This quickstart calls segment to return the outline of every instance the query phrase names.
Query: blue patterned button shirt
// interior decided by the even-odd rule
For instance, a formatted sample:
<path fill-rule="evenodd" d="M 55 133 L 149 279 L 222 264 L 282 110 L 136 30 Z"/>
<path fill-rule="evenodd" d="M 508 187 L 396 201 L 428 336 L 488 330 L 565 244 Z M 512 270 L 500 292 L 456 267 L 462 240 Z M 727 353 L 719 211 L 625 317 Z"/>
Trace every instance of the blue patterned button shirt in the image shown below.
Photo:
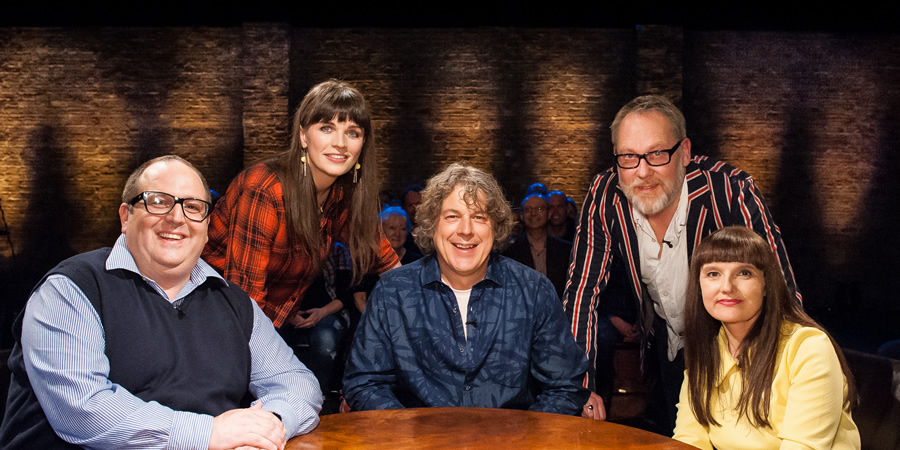
<path fill-rule="evenodd" d="M 580 412 L 590 393 L 580 385 L 588 365 L 584 353 L 575 342 L 553 286 L 547 278 L 526 266 L 494 253 L 491 257 L 485 278 L 472 288 L 466 326 L 462 322 L 455 295 L 441 280 L 440 270 L 436 257 L 430 256 L 386 273 L 372 292 L 351 349 L 344 380 L 345 397 L 353 410 L 363 410 L 429 406 L 488 407 L 523 409 L 573 415 Z M 467 326 L 468 340 L 462 330 Z"/>

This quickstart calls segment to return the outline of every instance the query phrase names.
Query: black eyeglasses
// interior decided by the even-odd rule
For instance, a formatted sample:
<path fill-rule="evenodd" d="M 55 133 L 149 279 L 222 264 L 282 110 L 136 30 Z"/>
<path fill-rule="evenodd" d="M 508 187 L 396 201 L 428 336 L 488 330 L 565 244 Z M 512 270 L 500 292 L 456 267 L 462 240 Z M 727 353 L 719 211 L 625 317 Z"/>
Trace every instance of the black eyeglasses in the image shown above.
<path fill-rule="evenodd" d="M 663 166 L 668 164 L 671 160 L 671 156 L 679 148 L 683 141 L 683 139 L 670 149 L 666 150 L 659 150 L 653 151 L 643 154 L 636 154 L 632 153 L 620 154 L 615 155 L 617 165 L 623 169 L 633 169 L 638 167 L 643 158 L 651 166 Z"/>
<path fill-rule="evenodd" d="M 169 213 L 173 209 L 176 204 L 181 204 L 183 213 L 186 218 L 192 221 L 201 222 L 209 215 L 212 209 L 212 204 L 206 201 L 194 198 L 180 198 L 166 193 L 153 191 L 145 191 L 133 198 L 128 204 L 132 206 L 143 199 L 143 201 L 147 212 L 155 215 L 164 215 Z"/>

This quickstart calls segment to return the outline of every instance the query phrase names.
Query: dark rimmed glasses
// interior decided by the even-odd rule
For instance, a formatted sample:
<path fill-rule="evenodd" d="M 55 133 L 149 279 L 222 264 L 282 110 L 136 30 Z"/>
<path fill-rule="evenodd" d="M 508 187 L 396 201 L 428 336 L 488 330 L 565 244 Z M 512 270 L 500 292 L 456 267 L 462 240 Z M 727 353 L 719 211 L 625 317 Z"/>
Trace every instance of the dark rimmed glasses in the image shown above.
<path fill-rule="evenodd" d="M 206 219 L 212 210 L 212 204 L 206 201 L 194 198 L 180 198 L 166 193 L 154 191 L 145 191 L 133 198 L 128 204 L 133 206 L 140 201 L 143 200 L 147 212 L 156 215 L 166 215 L 174 208 L 176 204 L 181 204 L 182 210 L 184 217 L 192 221 L 201 222 Z"/>
<path fill-rule="evenodd" d="M 642 159 L 646 161 L 649 166 L 663 166 L 668 164 L 671 160 L 672 154 L 677 151 L 684 140 L 683 139 L 670 149 L 653 151 L 643 154 L 626 153 L 622 154 L 615 154 L 616 164 L 623 169 L 633 169 L 638 167 Z"/>

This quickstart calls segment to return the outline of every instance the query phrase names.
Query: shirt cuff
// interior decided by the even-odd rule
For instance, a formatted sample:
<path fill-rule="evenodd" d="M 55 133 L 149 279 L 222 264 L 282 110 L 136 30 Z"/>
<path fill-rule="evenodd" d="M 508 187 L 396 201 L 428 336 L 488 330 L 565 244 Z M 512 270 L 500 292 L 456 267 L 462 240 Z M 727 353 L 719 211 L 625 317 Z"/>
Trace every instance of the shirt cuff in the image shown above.
<path fill-rule="evenodd" d="M 205 449 L 209 448 L 209 443 L 213 429 L 213 417 L 205 414 L 199 414 L 181 411 L 175 411 L 168 443 L 167 449 Z"/>

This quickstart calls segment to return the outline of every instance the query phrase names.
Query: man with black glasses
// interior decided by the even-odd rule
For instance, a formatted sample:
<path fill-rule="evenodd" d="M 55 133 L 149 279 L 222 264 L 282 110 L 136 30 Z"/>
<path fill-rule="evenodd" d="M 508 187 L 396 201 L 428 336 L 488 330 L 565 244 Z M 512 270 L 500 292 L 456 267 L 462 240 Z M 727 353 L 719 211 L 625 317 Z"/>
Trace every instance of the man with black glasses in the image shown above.
<path fill-rule="evenodd" d="M 208 186 L 199 171 L 179 157 L 170 155 L 151 160 L 139 167 L 127 180 L 119 210 L 122 233 L 113 247 L 80 254 L 59 264 L 40 281 L 15 325 L 16 344 L 10 359 L 12 382 L 0 436 L 1 448 L 75 448 L 84 447 L 189 448 L 225 449 L 244 446 L 271 449 L 282 448 L 289 437 L 310 431 L 317 423 L 323 398 L 315 378 L 296 358 L 254 301 L 236 285 L 230 284 L 198 257 L 207 241 L 208 216 L 211 211 Z"/>
<path fill-rule="evenodd" d="M 611 323 L 624 336 L 638 335 L 643 343 L 648 343 L 654 355 L 648 362 L 660 365 L 660 395 L 656 406 L 658 431 L 672 435 L 684 367 L 682 348 L 683 312 L 689 262 L 693 250 L 702 238 L 724 226 L 739 225 L 751 228 L 767 240 L 776 254 L 790 286 L 796 291 L 796 284 L 779 229 L 775 224 L 756 185 L 750 175 L 727 164 L 697 155 L 691 158 L 691 141 L 687 137 L 684 117 L 671 101 L 661 96 L 648 95 L 635 98 L 618 112 L 610 128 L 617 165 L 594 177 L 583 206 L 564 303 L 576 341 L 586 350 L 590 364 L 584 385 L 596 393 L 595 381 L 599 328 Z M 631 325 L 616 317 L 601 317 L 598 313 L 609 279 L 610 269 L 617 261 L 627 268 L 627 284 L 639 311 L 637 324 Z M 586 407 L 601 402 L 594 393 Z"/>

